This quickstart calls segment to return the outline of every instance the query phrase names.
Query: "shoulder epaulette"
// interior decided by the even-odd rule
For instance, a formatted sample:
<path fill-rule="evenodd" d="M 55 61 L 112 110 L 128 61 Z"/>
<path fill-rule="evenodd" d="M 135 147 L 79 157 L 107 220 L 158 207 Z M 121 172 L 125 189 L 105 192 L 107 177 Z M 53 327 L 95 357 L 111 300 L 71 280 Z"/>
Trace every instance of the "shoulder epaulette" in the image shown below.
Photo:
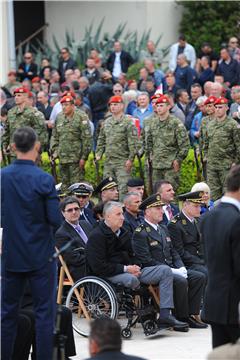
<path fill-rule="evenodd" d="M 178 213 L 177 215 L 176 215 L 171 219 L 170 223 L 174 223 L 173 224 L 177 223 L 180 219 L 180 217 Z"/>
<path fill-rule="evenodd" d="M 139 225 L 135 230 L 135 232 L 140 232 L 145 229 L 145 225 L 143 224 Z"/>

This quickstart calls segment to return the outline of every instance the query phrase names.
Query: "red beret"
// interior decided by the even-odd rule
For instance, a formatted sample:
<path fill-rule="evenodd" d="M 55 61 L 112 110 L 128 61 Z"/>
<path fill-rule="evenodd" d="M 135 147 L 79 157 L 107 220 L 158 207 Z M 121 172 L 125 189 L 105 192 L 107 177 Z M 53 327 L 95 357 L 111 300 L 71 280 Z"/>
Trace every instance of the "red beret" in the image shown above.
<path fill-rule="evenodd" d="M 35 77 L 32 79 L 32 83 L 36 83 L 40 82 L 40 77 Z"/>
<path fill-rule="evenodd" d="M 170 102 L 169 98 L 165 95 L 163 95 L 157 99 L 156 104 L 166 103 L 169 104 Z"/>
<path fill-rule="evenodd" d="M 204 105 L 213 104 L 216 102 L 217 98 L 214 96 L 210 96 L 205 100 Z"/>
<path fill-rule="evenodd" d="M 69 91 L 64 91 L 62 95 L 62 97 L 69 96 L 73 98 L 76 98 L 76 95 L 74 91 L 73 91 L 67 90 Z"/>
<path fill-rule="evenodd" d="M 17 74 L 15 70 L 12 70 L 8 72 L 8 76 L 12 75 L 16 75 Z"/>
<path fill-rule="evenodd" d="M 65 96 L 61 98 L 60 103 L 65 103 L 65 102 L 69 103 L 69 102 L 73 103 L 74 101 L 73 97 L 69 96 Z"/>
<path fill-rule="evenodd" d="M 159 98 L 164 94 L 158 93 L 157 93 L 152 96 L 151 97 L 151 101 Z"/>
<path fill-rule="evenodd" d="M 121 96 L 112 96 L 109 100 L 109 104 L 114 103 L 123 103 L 123 100 Z"/>
<path fill-rule="evenodd" d="M 228 100 L 226 98 L 222 97 L 218 98 L 217 98 L 214 104 L 215 105 L 217 105 L 228 104 Z"/>
<path fill-rule="evenodd" d="M 18 87 L 20 88 L 16 88 L 14 91 L 14 94 L 21 93 L 29 93 L 29 90 L 28 89 L 23 87 Z"/>

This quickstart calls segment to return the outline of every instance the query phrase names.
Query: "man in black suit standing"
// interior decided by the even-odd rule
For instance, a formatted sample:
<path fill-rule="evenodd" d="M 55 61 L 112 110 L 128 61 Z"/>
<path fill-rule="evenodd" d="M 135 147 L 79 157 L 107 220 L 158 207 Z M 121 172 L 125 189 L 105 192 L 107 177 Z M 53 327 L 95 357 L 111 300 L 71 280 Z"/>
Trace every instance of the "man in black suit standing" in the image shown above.
<path fill-rule="evenodd" d="M 65 47 L 61 49 L 61 56 L 59 61 L 58 70 L 59 73 L 61 78 L 60 79 L 60 83 L 64 82 L 65 78 L 65 71 L 69 69 L 71 69 L 73 70 L 77 68 L 77 64 L 70 56 L 69 49 Z"/>
<path fill-rule="evenodd" d="M 71 196 L 66 198 L 61 202 L 60 207 L 65 220 L 57 231 L 55 235 L 56 241 L 56 246 L 60 249 L 69 243 L 69 247 L 63 252 L 63 257 L 66 263 L 69 268 L 70 273 L 75 281 L 86 275 L 85 250 L 86 245 L 90 231 L 91 231 L 91 227 L 86 221 L 82 220 L 79 221 L 80 209 L 80 203 L 76 197 Z"/>
<path fill-rule="evenodd" d="M 212 342 L 213 348 L 230 342 L 233 343 L 240 337 L 240 330 L 238 320 L 238 305 L 240 301 L 240 203 L 240 166 L 238 165 L 231 169 L 226 181 L 227 191 L 221 200 L 220 204 L 214 209 L 205 215 L 201 223 L 201 231 L 204 243 L 206 255 L 206 261 L 208 269 L 208 282 L 206 291 L 204 307 L 202 316 L 205 321 L 212 325 Z"/>
<path fill-rule="evenodd" d="M 24 55 L 24 61 L 19 65 L 17 73 L 19 79 L 22 81 L 25 79 L 27 79 L 31 80 L 35 77 L 36 77 L 38 72 L 38 68 L 37 64 L 34 63 L 33 58 L 33 54 L 30 52 L 26 52 Z"/>
<path fill-rule="evenodd" d="M 161 199 L 165 205 L 163 207 L 163 218 L 161 222 L 161 224 L 167 225 L 173 217 L 179 213 L 179 209 L 177 205 L 173 203 L 175 193 L 172 185 L 169 181 L 165 180 L 158 180 L 154 185 L 154 191 L 155 193 L 159 193 L 161 197 Z"/>
<path fill-rule="evenodd" d="M 120 74 L 123 73 L 127 73 L 129 66 L 133 64 L 135 62 L 134 61 L 130 54 L 122 49 L 121 43 L 119 41 L 115 41 L 114 44 L 114 51 L 110 54 L 106 65 L 108 70 L 111 72 L 114 79 L 117 80 Z"/>
<path fill-rule="evenodd" d="M 143 360 L 145 359 L 135 356 L 128 355 L 121 352 L 122 343 L 121 332 L 121 328 L 117 321 L 109 318 L 102 318 L 95 319 L 91 324 L 91 328 L 89 340 L 89 347 L 90 355 L 91 357 L 86 360 L 137 360 Z"/>

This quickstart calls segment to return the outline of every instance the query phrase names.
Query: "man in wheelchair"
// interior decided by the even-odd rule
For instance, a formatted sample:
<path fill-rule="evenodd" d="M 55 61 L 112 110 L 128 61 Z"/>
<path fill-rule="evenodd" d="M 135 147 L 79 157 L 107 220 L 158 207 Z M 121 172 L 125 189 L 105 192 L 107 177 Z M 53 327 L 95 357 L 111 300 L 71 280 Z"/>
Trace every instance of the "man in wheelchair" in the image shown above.
<path fill-rule="evenodd" d="M 166 265 L 160 265 L 145 267 L 141 268 L 140 264 L 136 263 L 132 249 L 131 242 L 131 234 L 122 227 L 124 220 L 122 204 L 114 201 L 109 201 L 104 206 L 103 212 L 104 220 L 90 233 L 86 249 L 86 255 L 87 261 L 91 274 L 104 278 L 110 281 L 114 284 L 123 286 L 130 289 L 135 290 L 139 288 L 141 283 L 148 285 L 157 285 L 161 294 L 160 301 L 160 316 L 157 320 L 159 328 L 173 327 L 175 329 L 184 328 L 188 328 L 188 324 L 177 320 L 171 313 L 171 309 L 174 307 L 173 302 L 173 274 L 170 267 Z M 160 198 L 155 197 L 152 201 L 152 205 L 157 204 L 162 205 Z"/>

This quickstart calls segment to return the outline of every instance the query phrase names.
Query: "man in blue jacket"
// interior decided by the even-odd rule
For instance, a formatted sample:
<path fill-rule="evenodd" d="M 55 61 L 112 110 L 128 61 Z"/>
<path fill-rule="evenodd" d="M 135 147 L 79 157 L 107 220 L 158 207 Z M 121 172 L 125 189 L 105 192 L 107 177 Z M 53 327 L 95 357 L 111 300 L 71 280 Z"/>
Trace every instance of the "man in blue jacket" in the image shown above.
<path fill-rule="evenodd" d="M 23 127 L 16 130 L 13 136 L 13 147 L 17 156 L 17 160 L 7 167 L 3 169 L 1 178 L 2 184 L 1 202 L 3 235 L 2 247 L 2 330 L 1 359 L 6 360 L 11 360 L 17 325 L 20 304 L 26 282 L 29 279 L 33 300 L 36 320 L 36 338 L 37 360 L 52 360 L 53 336 L 53 330 L 55 314 L 56 294 L 56 263 L 49 261 L 54 251 L 53 233 L 61 223 L 61 218 L 58 208 L 58 201 L 53 178 L 35 165 L 40 148 L 40 144 L 33 129 L 29 127 Z"/>

